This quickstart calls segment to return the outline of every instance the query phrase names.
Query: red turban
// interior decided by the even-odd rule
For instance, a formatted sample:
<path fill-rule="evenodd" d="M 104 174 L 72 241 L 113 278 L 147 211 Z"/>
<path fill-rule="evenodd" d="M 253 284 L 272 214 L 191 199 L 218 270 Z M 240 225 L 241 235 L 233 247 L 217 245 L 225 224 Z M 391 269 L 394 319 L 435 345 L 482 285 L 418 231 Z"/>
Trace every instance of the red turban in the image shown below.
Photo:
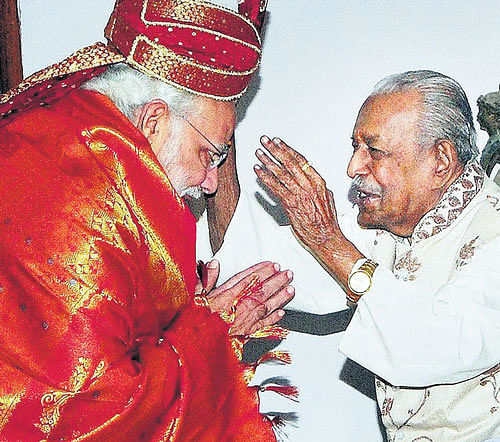
<path fill-rule="evenodd" d="M 192 93 L 220 100 L 235 100 L 243 94 L 259 64 L 261 55 L 261 42 L 258 30 L 261 26 L 267 0 L 239 0 L 239 13 L 201 0 L 117 0 L 105 31 L 108 44 L 98 43 L 80 50 L 63 60 L 30 76 L 15 88 L 0 97 L 0 124 L 12 114 L 31 107 L 48 104 L 63 95 L 67 89 L 77 87 L 82 83 L 103 71 L 105 66 L 121 62 L 125 62 L 147 75 Z"/>

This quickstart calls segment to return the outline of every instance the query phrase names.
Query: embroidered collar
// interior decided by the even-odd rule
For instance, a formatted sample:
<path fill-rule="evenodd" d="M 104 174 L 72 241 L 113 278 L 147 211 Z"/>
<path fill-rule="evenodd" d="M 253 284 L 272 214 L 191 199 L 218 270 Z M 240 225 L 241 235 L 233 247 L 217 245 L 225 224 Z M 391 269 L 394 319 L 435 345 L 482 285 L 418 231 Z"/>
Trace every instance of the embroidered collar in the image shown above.
<path fill-rule="evenodd" d="M 451 225 L 454 221 L 463 211 L 482 188 L 484 181 L 485 174 L 483 170 L 476 161 L 469 161 L 460 177 L 448 188 L 435 208 L 428 212 L 420 221 L 417 225 L 411 237 L 411 243 L 415 244 L 422 240 L 435 235 L 439 233 Z"/>

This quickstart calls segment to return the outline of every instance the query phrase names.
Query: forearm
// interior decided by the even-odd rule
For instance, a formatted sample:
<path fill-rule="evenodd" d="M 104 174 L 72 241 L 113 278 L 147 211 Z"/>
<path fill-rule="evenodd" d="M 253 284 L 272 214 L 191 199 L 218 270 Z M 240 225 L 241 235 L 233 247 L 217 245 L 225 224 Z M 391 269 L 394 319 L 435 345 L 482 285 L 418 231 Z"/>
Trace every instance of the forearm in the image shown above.
<path fill-rule="evenodd" d="M 353 267 L 358 260 L 365 257 L 349 240 L 347 240 L 340 231 L 336 236 L 329 239 L 322 245 L 311 252 L 323 266 L 335 279 L 346 292 L 348 291 L 348 281 L 349 275 Z"/>

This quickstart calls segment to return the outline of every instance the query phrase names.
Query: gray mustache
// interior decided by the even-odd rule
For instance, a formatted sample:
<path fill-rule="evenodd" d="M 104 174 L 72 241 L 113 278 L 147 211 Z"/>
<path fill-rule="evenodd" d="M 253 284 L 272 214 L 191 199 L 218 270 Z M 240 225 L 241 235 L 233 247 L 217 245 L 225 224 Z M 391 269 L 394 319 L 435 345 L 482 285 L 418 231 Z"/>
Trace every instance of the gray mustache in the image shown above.
<path fill-rule="evenodd" d="M 352 180 L 350 188 L 348 192 L 348 200 L 353 204 L 357 204 L 359 201 L 359 193 L 361 192 L 383 195 L 383 191 L 381 187 L 377 185 L 369 184 L 363 182 L 363 178 L 359 175 L 358 175 Z"/>

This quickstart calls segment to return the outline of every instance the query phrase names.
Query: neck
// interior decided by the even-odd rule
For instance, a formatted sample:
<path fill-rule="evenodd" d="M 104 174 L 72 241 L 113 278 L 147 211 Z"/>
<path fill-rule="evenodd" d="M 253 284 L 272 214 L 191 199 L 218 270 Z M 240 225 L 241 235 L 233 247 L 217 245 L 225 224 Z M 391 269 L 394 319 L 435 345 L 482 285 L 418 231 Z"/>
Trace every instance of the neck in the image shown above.
<path fill-rule="evenodd" d="M 432 200 L 424 213 L 415 224 L 411 230 L 406 232 L 401 232 L 404 234 L 400 234 L 393 232 L 398 236 L 407 237 L 411 237 L 416 227 L 422 218 L 427 215 L 430 211 L 434 209 L 441 200 L 444 195 L 448 190 L 453 183 L 461 176 L 464 170 L 464 165 L 461 163 L 457 163 L 453 171 L 448 178 L 439 189 L 437 189 Z"/>

